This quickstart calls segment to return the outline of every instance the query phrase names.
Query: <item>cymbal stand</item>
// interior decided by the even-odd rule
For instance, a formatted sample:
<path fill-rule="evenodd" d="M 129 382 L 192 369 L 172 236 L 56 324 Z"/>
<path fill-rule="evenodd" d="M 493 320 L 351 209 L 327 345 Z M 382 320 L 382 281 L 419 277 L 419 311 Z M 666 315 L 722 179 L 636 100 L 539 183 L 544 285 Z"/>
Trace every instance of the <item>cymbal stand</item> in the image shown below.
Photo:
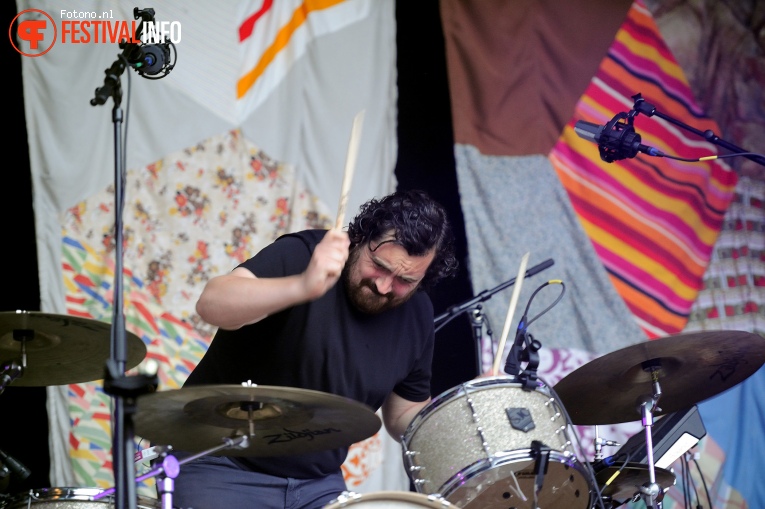
<path fill-rule="evenodd" d="M 598 461 L 603 459 L 602 446 L 620 446 L 621 444 L 615 441 L 607 439 L 601 438 L 599 435 L 599 429 L 596 424 L 594 427 L 595 434 L 594 445 L 594 456 L 593 460 Z"/>
<path fill-rule="evenodd" d="M 652 430 L 654 422 L 653 416 L 654 410 L 661 410 L 657 405 L 662 393 L 659 382 L 660 364 L 650 361 L 643 363 L 643 369 L 650 373 L 652 381 L 653 395 L 645 395 L 638 398 L 638 410 L 641 414 L 642 420 L 642 424 L 645 430 L 645 438 L 649 476 L 649 482 L 645 483 L 640 487 L 639 492 L 647 508 L 652 509 L 661 509 L 661 503 L 660 498 L 661 490 L 659 486 L 656 482 L 655 467 L 653 453 Z"/>
<path fill-rule="evenodd" d="M 158 492 L 161 497 L 161 509 L 174 509 L 173 502 L 174 480 L 180 472 L 181 465 L 227 448 L 247 448 L 249 445 L 249 435 L 242 435 L 233 438 L 225 437 L 222 444 L 179 460 L 168 452 L 173 448 L 169 448 L 160 454 L 161 461 L 154 461 L 155 468 L 144 474 L 135 478 L 137 484 L 149 478 L 158 477 L 157 483 Z M 92 498 L 96 500 L 109 496 L 115 492 L 115 488 L 111 488 L 99 493 Z"/>

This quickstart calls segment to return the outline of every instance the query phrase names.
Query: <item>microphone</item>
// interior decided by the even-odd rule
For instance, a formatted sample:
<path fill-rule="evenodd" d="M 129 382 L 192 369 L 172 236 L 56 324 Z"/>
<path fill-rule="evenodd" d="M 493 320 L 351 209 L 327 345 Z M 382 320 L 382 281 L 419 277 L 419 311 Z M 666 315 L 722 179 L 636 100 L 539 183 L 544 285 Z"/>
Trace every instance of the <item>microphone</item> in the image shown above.
<path fill-rule="evenodd" d="M 14 458 L 8 455 L 0 449 L 0 460 L 4 463 L 14 477 L 15 476 L 18 480 L 22 481 L 26 479 L 31 475 L 31 471 L 24 465 Z"/>
<path fill-rule="evenodd" d="M 158 79 L 167 75 L 173 68 L 175 64 L 172 60 L 170 46 L 175 50 L 175 46 L 170 42 L 166 42 L 162 39 L 163 42 L 156 44 L 145 44 L 140 45 L 134 44 L 128 45 L 125 56 L 129 65 L 135 69 L 138 74 L 144 77 L 155 76 L 164 72 L 159 78 L 147 78 L 150 79 Z M 140 9 L 137 6 L 134 10 L 134 16 L 136 20 L 140 19 L 144 24 L 155 22 L 155 12 L 153 8 Z M 136 30 L 135 39 L 142 39 L 143 26 L 139 25 Z"/>
<path fill-rule="evenodd" d="M 154 76 L 160 74 L 165 68 L 171 59 L 170 48 L 170 42 L 163 44 L 155 44 L 140 46 L 136 46 L 128 59 L 128 63 L 134 68 L 139 75 L 146 76 Z"/>
<path fill-rule="evenodd" d="M 634 158 L 639 151 L 650 156 L 664 157 L 664 153 L 653 147 L 647 146 L 641 143 L 641 136 L 635 132 L 632 125 L 617 121 L 626 114 L 620 112 L 609 123 L 604 126 L 581 120 L 576 122 L 574 129 L 579 137 L 598 144 L 601 159 L 609 163 L 626 158 Z"/>

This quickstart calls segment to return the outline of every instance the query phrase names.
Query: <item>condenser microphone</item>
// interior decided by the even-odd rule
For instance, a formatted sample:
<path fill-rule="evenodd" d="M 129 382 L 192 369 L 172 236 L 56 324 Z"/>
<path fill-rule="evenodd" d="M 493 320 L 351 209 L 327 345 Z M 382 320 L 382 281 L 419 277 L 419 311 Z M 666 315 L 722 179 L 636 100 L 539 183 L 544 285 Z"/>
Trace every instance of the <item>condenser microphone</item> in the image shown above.
<path fill-rule="evenodd" d="M 150 44 L 145 41 L 139 45 L 133 45 L 126 49 L 126 58 L 130 66 L 135 69 L 138 74 L 149 79 L 158 79 L 168 75 L 175 65 L 173 54 L 177 55 L 174 44 L 170 42 L 164 42 L 164 37 L 161 42 Z M 143 24 L 155 23 L 155 12 L 153 8 L 140 9 L 136 7 L 133 12 L 136 20 L 141 20 Z M 136 30 L 135 39 L 143 40 L 143 26 L 139 25 Z"/>
<path fill-rule="evenodd" d="M 575 132 L 580 138 L 597 143 L 602 160 L 610 163 L 619 160 L 636 157 L 638 151 L 651 156 L 663 157 L 665 155 L 657 149 L 641 143 L 641 137 L 630 124 L 619 122 L 623 114 L 619 114 L 604 126 L 581 120 L 577 121 L 574 128 Z"/>
<path fill-rule="evenodd" d="M 128 58 L 128 62 L 141 76 L 155 76 L 167 70 L 167 72 L 172 69 L 171 60 L 171 56 L 170 43 L 155 44 L 136 46 L 131 54 Z"/>

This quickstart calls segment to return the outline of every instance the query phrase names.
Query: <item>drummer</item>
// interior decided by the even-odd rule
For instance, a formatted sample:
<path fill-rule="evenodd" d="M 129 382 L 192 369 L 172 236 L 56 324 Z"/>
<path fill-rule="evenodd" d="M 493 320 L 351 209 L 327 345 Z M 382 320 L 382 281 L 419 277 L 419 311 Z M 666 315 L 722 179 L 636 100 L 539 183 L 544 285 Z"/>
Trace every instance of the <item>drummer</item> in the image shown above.
<path fill-rule="evenodd" d="M 457 270 L 452 233 L 444 208 L 422 191 L 401 191 L 364 203 L 347 229 L 310 230 L 284 235 L 227 274 L 209 280 L 196 305 L 197 312 L 207 322 L 219 328 L 208 350 L 184 385 L 253 383 L 315 390 L 347 397 L 382 411 L 384 427 L 394 439 L 400 440 L 412 418 L 430 402 L 431 365 L 434 345 L 434 320 L 432 302 L 425 291 Z M 322 508 L 347 489 L 341 469 L 349 447 L 334 450 L 277 457 L 204 456 L 183 465 L 175 482 L 174 505 L 181 509 Z"/>

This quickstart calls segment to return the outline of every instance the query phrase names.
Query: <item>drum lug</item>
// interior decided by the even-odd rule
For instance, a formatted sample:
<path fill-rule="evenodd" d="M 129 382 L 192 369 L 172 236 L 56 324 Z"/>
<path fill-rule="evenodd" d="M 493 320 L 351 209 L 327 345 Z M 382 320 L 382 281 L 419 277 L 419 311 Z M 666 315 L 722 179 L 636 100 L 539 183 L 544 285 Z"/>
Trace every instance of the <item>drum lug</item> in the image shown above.
<path fill-rule="evenodd" d="M 421 466 L 411 466 L 409 469 L 411 473 L 419 472 L 425 469 L 425 467 Z"/>
<path fill-rule="evenodd" d="M 424 485 L 427 481 L 422 479 L 417 479 L 413 481 L 413 484 L 416 486 L 420 486 Z"/>

